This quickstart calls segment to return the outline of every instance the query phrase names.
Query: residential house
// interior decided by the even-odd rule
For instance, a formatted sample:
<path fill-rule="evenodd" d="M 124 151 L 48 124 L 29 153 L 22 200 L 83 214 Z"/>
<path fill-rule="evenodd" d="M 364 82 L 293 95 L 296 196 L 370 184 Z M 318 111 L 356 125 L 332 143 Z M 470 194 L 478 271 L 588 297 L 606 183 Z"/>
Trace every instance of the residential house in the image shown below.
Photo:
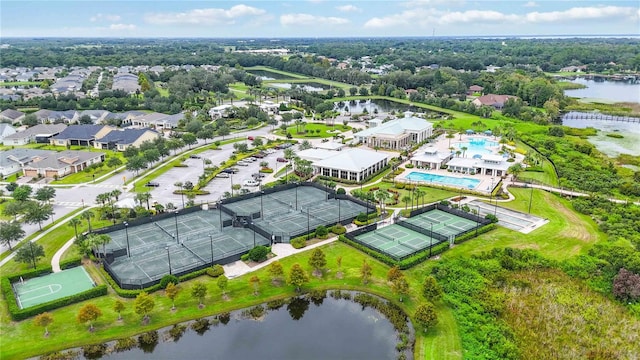
<path fill-rule="evenodd" d="M 34 157 L 32 161 L 23 166 L 23 172 L 25 176 L 36 177 L 55 178 L 59 178 L 70 174 L 79 172 L 92 165 L 105 161 L 105 153 L 99 152 L 78 151 L 72 150 L 66 150 L 61 152 L 54 152 L 49 155 Z"/>
<path fill-rule="evenodd" d="M 46 109 L 42 109 L 35 112 L 34 114 L 40 123 L 44 124 L 47 123 L 64 123 L 68 124 L 77 122 L 79 118 L 78 112 L 74 110 L 58 111 L 48 110 Z"/>
<path fill-rule="evenodd" d="M 508 95 L 504 95 L 489 94 L 478 97 L 471 102 L 477 107 L 486 106 L 491 106 L 499 110 L 503 108 L 505 103 L 508 99 L 516 99 L 519 97 Z"/>
<path fill-rule="evenodd" d="M 0 151 L 0 181 L 5 177 L 21 171 L 25 165 L 29 163 L 35 159 L 44 157 L 53 154 L 55 151 L 22 148 L 9 149 L 11 150 Z"/>
<path fill-rule="evenodd" d="M 35 141 L 37 143 L 50 143 L 50 139 L 64 130 L 68 126 L 64 124 L 39 124 L 25 130 L 5 137 L 4 141 L 4 145 L 25 145 Z"/>
<path fill-rule="evenodd" d="M 10 121 L 12 125 L 13 124 L 16 124 L 20 122 L 24 119 L 25 115 L 23 112 L 11 109 L 7 109 L 1 112 L 0 113 L 0 121 Z"/>
<path fill-rule="evenodd" d="M 10 124 L 4 123 L 0 123 L 0 144 L 3 144 L 4 140 L 5 137 L 16 133 L 16 130 Z"/>
<path fill-rule="evenodd" d="M 375 122 L 375 125 L 367 129 L 354 134 L 355 140 L 372 148 L 383 148 L 395 150 L 402 150 L 414 143 L 419 143 L 428 139 L 433 133 L 433 125 L 429 122 L 420 118 L 410 116 L 382 123 Z M 370 125 L 374 123 L 370 122 Z"/>
<path fill-rule="evenodd" d="M 57 135 L 51 138 L 50 143 L 56 146 L 70 146 L 74 145 L 81 146 L 94 146 L 95 138 L 102 138 L 110 132 L 115 129 L 114 127 L 102 125 L 86 125 L 73 125 L 69 126 Z"/>
<path fill-rule="evenodd" d="M 482 94 L 482 93 L 484 89 L 483 87 L 477 85 L 473 85 L 468 88 L 467 95 L 471 95 L 470 96 L 475 94 L 478 93 Z"/>
<path fill-rule="evenodd" d="M 138 83 L 138 76 L 133 74 L 129 73 L 120 72 L 113 77 L 113 81 L 112 88 L 114 90 L 122 90 L 127 92 L 131 94 L 135 93 L 141 89 Z"/>
<path fill-rule="evenodd" d="M 131 129 L 113 130 L 101 138 L 95 140 L 94 147 L 98 149 L 114 149 L 118 151 L 123 151 L 132 146 L 139 146 L 146 141 L 152 141 L 161 136 L 159 133 L 147 128 L 141 129 Z"/>
<path fill-rule="evenodd" d="M 231 110 L 233 106 L 229 104 L 224 104 L 219 106 L 213 107 L 209 110 L 209 114 L 212 119 L 215 119 L 223 117 L 228 117 Z"/>
<path fill-rule="evenodd" d="M 184 113 L 180 113 L 172 115 L 170 115 L 159 113 L 151 113 L 136 117 L 131 119 L 131 125 L 139 127 L 146 127 L 158 129 L 172 129 L 177 127 L 180 120 L 184 119 Z"/>
<path fill-rule="evenodd" d="M 106 110 L 85 110 L 81 112 L 80 113 L 78 119 L 79 121 L 83 116 L 88 116 L 91 120 L 93 124 L 99 124 L 106 120 L 112 113 Z"/>

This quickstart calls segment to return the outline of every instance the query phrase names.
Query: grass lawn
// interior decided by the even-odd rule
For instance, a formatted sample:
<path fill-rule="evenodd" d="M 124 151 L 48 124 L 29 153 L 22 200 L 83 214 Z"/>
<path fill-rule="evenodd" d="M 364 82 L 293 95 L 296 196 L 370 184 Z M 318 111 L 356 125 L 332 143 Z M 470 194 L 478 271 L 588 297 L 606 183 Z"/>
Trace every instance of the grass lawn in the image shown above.
<path fill-rule="evenodd" d="M 420 205 L 438 201 L 460 195 L 457 192 L 424 186 L 418 186 L 418 188 L 426 192 L 424 198 L 420 197 L 419 202 Z M 401 199 L 405 196 L 411 196 L 412 192 L 408 190 L 395 188 L 393 183 L 381 182 L 370 186 L 363 187 L 363 191 L 367 191 L 372 188 L 388 189 L 392 189 L 399 192 L 399 203 L 394 206 L 388 206 L 391 208 L 405 208 L 405 203 Z M 390 204 L 393 199 L 391 198 L 386 202 Z M 416 205 L 416 200 L 414 198 L 413 205 Z M 411 204 L 408 205 L 410 208 Z"/>
<path fill-rule="evenodd" d="M 332 137 L 336 134 L 339 134 L 346 131 L 350 131 L 351 127 L 340 124 L 336 124 L 333 126 L 328 125 L 324 123 L 306 122 L 304 124 L 299 126 L 294 125 L 288 126 L 286 132 L 284 132 L 281 130 L 276 130 L 275 134 L 283 136 L 287 133 L 291 134 L 293 138 L 325 138 Z M 306 133 L 297 133 L 298 129 Z M 327 132 L 332 130 L 336 132 Z"/>
<path fill-rule="evenodd" d="M 501 227 L 480 237 L 480 239 L 457 245 L 451 250 L 443 254 L 443 257 L 467 256 L 489 250 L 496 247 L 506 247 L 534 249 L 539 251 L 544 256 L 551 259 L 562 260 L 582 253 L 590 248 L 595 243 L 606 239 L 606 235 L 599 231 L 597 225 L 588 216 L 576 213 L 572 208 L 569 201 L 558 196 L 541 190 L 533 190 L 532 214 L 544 218 L 549 219 L 549 223 L 535 230 L 528 234 L 524 234 Z M 516 188 L 509 188 L 510 192 L 517 198 L 513 201 L 499 204 L 501 206 L 526 213 L 528 210 L 530 189 Z"/>
<path fill-rule="evenodd" d="M 266 268 L 231 280 L 226 291 L 231 301 L 221 301 L 221 293 L 214 280 L 206 276 L 181 284 L 182 289 L 175 301 L 177 309 L 173 314 L 170 310 L 171 302 L 160 292 L 154 293 L 155 307 L 150 316 L 152 321 L 147 325 L 140 325 L 140 316 L 133 312 L 133 300 L 121 299 L 126 304 L 122 322 L 116 322 L 117 315 L 112 309 L 116 296 L 111 295 L 89 300 L 102 310 L 103 316 L 94 324 L 96 328 L 95 332 L 89 334 L 86 324 L 80 324 L 75 320 L 78 310 L 84 304 L 76 304 L 52 311 L 54 322 L 49 327 L 50 335 L 47 339 L 38 335 L 43 333 L 43 329 L 36 327 L 31 319 L 12 324 L 12 331 L 3 334 L 3 345 L 0 351 L 2 358 L 34 356 L 41 353 L 129 336 L 175 323 L 226 311 L 248 307 L 273 299 L 290 297 L 296 295 L 293 287 L 286 285 L 279 287 L 271 286 Z M 386 297 L 400 305 L 411 315 L 417 306 L 418 291 L 415 286 L 402 304 L 394 300 L 398 297 L 390 293 L 388 284 L 384 281 L 388 267 L 341 243 L 333 243 L 322 247 L 327 259 L 328 270 L 321 280 L 311 276 L 311 282 L 303 288 L 333 289 L 337 288 L 363 290 Z M 462 350 L 451 313 L 443 304 L 438 309 L 444 314 L 442 323 L 427 334 L 427 340 L 422 340 L 423 333 L 417 333 L 419 345 L 416 358 L 424 358 L 432 354 L 449 354 L 446 358 L 459 359 Z M 189 290 L 195 281 L 203 281 L 208 290 L 204 309 L 198 309 L 196 300 L 190 296 Z M 286 274 L 294 263 L 300 263 L 306 270 L 311 271 L 307 264 L 310 251 L 281 259 Z M 373 267 L 372 281 L 366 286 L 361 283 L 359 271 L 364 259 Z M 247 278 L 254 275 L 258 276 L 261 280 L 259 295 L 254 297 Z M 0 315 L 3 326 L 7 326 L 9 322 L 6 306 L 1 306 Z M 342 256 L 342 280 L 336 277 L 336 258 Z M 89 272 L 95 275 L 94 265 L 89 265 Z"/>
<path fill-rule="evenodd" d="M 354 85 L 329 80 L 321 78 L 301 78 L 299 79 L 285 79 L 267 80 L 263 82 L 264 84 L 275 83 L 294 83 L 298 84 L 300 83 L 304 84 L 313 83 L 317 83 L 330 86 L 334 88 L 341 88 L 346 91 Z M 326 90 L 322 91 L 326 93 Z"/>
<path fill-rule="evenodd" d="M 161 87 L 155 87 L 155 88 L 162 97 L 169 97 L 169 90 Z"/>
<path fill-rule="evenodd" d="M 38 85 L 42 84 L 40 82 L 32 81 L 15 81 L 11 82 L 0 82 L 0 86 L 3 87 L 21 86 L 34 85 Z"/>

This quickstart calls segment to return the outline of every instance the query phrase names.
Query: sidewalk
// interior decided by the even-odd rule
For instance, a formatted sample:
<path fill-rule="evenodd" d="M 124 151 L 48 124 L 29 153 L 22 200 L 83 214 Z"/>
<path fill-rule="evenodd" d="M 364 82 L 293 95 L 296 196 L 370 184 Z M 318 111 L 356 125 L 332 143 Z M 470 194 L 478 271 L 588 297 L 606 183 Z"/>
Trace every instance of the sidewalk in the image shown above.
<path fill-rule="evenodd" d="M 272 262 L 280 260 L 291 255 L 296 254 L 316 248 L 333 242 L 338 240 L 338 236 L 333 237 L 305 247 L 300 249 L 293 248 L 290 244 L 280 243 L 274 244 L 271 250 L 276 256 L 261 263 L 255 266 L 251 267 L 244 262 L 240 260 L 223 266 L 224 270 L 225 276 L 230 279 L 258 270 L 271 264 Z M 345 225 L 348 231 L 352 231 L 356 226 L 352 224 Z"/>

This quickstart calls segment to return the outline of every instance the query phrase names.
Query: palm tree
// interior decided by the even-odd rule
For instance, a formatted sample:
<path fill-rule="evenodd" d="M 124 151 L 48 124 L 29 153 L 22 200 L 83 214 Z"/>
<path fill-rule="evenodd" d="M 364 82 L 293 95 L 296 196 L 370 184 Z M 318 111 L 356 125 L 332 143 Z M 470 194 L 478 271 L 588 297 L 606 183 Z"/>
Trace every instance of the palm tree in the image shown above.
<path fill-rule="evenodd" d="M 449 143 L 448 147 L 451 148 L 451 139 L 455 138 L 455 137 L 454 133 L 450 131 L 450 132 L 447 133 L 446 138 L 449 139 Z"/>
<path fill-rule="evenodd" d="M 75 236 L 76 240 L 78 238 L 78 234 L 77 227 L 81 224 L 81 220 L 76 217 L 74 217 L 68 221 L 68 226 L 73 227 L 74 229 Z"/>
<path fill-rule="evenodd" d="M 379 201 L 380 205 L 381 212 L 384 212 L 385 208 L 386 201 L 391 197 L 390 193 L 386 190 L 384 189 L 380 189 L 375 192 L 375 198 Z"/>
<path fill-rule="evenodd" d="M 520 163 L 515 163 L 515 164 L 509 167 L 508 172 L 512 174 L 514 180 L 516 180 L 521 172 L 525 170 L 524 169 Z"/>
<path fill-rule="evenodd" d="M 408 205 L 411 201 L 411 197 L 408 195 L 404 195 L 406 196 L 403 196 L 401 200 L 405 203 L 405 211 L 408 207 Z"/>
<path fill-rule="evenodd" d="M 421 188 L 417 187 L 416 188 L 415 190 L 416 204 L 418 204 L 418 200 L 421 196 L 422 198 L 422 205 L 424 205 L 424 196 L 426 195 L 426 191 Z"/>
<path fill-rule="evenodd" d="M 463 153 L 462 152 L 464 158 L 465 156 L 465 154 L 468 149 L 468 147 L 463 147 L 465 146 L 461 147 L 461 149 Z"/>
<path fill-rule="evenodd" d="M 137 193 L 135 197 L 138 202 L 139 202 L 140 206 L 142 206 L 143 202 L 146 202 L 147 208 L 147 210 L 150 210 L 149 201 L 151 197 L 151 194 L 148 192 L 145 192 L 141 193 Z"/>
<path fill-rule="evenodd" d="M 92 210 L 88 210 L 84 212 L 81 215 L 82 218 L 87 220 L 88 222 L 88 230 L 90 234 L 92 231 L 91 222 L 91 218 L 95 216 L 94 212 Z"/>
<path fill-rule="evenodd" d="M 119 200 L 119 196 L 123 193 L 119 190 L 118 189 L 114 189 L 114 190 L 110 192 L 110 195 L 115 198 L 116 202 L 117 201 Z"/>

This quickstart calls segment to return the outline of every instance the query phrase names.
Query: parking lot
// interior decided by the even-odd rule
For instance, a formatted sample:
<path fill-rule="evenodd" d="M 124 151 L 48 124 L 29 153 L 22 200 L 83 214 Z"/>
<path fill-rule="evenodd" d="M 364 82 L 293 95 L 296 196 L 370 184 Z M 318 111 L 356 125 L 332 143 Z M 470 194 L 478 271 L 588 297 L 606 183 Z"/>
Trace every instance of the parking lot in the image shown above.
<path fill-rule="evenodd" d="M 198 181 L 198 177 L 203 173 L 203 168 L 207 159 L 211 161 L 211 165 L 219 166 L 222 161 L 228 160 L 233 153 L 233 144 L 225 144 L 218 150 L 208 150 L 198 154 L 199 158 L 188 158 L 183 162 L 188 167 L 174 167 L 154 180 L 160 185 L 156 187 L 149 187 L 153 200 L 163 204 L 171 202 L 178 207 L 182 207 L 182 196 L 173 193 L 177 188 L 173 185 L 177 182 L 191 181 L 194 185 Z M 275 152 L 255 161 L 248 162 L 247 166 L 234 166 L 238 171 L 227 178 L 219 177 L 214 178 L 203 190 L 210 191 L 208 195 L 196 196 L 195 203 L 218 201 L 225 192 L 231 192 L 232 183 L 242 185 L 248 180 L 253 180 L 251 175 L 259 172 L 260 162 L 265 161 L 275 172 L 267 175 L 262 182 L 273 182 L 273 175 L 285 165 L 276 161 L 277 157 L 283 157 L 283 150 L 274 150 Z M 258 186 L 241 186 L 250 191 L 257 191 Z"/>

